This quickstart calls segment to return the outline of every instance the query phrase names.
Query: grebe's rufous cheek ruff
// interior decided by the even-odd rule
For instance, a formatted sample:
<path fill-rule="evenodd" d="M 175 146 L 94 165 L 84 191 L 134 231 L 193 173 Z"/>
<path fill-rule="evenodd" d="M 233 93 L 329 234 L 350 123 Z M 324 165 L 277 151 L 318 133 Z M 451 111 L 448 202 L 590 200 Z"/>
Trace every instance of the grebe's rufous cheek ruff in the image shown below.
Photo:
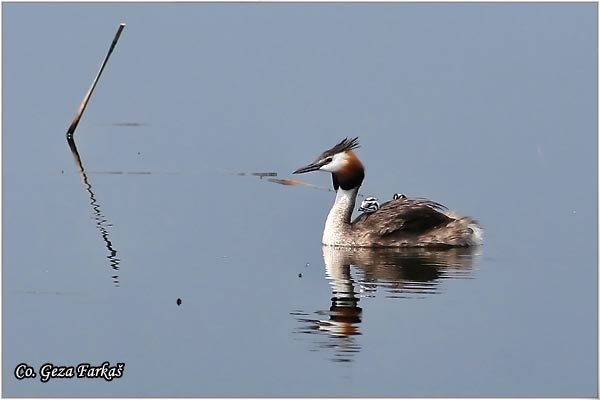
<path fill-rule="evenodd" d="M 336 192 L 336 198 L 325 223 L 322 242 L 326 245 L 350 247 L 458 247 L 481 245 L 483 231 L 477 222 L 469 217 L 458 217 L 447 212 L 446 208 L 438 203 L 423 198 L 409 198 L 401 194 L 394 195 L 394 199 L 380 205 L 375 200 L 366 199 L 361 206 L 365 212 L 351 222 L 351 217 L 356 201 L 357 194 L 365 176 L 363 165 L 353 150 L 359 147 L 358 138 L 350 139 L 346 138 L 330 149 L 325 151 L 312 163 L 295 171 L 294 174 L 316 171 L 331 172 L 333 185 Z"/>

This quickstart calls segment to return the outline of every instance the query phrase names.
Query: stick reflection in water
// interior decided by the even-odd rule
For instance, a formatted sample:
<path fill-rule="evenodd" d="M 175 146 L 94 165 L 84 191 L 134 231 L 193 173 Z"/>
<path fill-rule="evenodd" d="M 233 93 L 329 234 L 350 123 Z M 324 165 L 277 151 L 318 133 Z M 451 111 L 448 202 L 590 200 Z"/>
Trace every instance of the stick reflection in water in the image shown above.
<path fill-rule="evenodd" d="M 109 234 L 108 227 L 112 226 L 104 216 L 100 210 L 100 206 L 97 200 L 90 184 L 75 143 L 72 137 L 68 137 L 67 141 L 75 160 L 76 165 L 81 175 L 84 186 L 89 196 L 93 214 L 97 229 L 100 231 L 102 239 L 105 243 L 108 253 L 107 257 L 113 273 L 112 278 L 114 285 L 118 287 L 119 285 L 119 277 L 118 272 L 120 268 L 120 260 L 117 256 L 117 252 L 109 238 Z"/>
<path fill-rule="evenodd" d="M 333 352 L 332 361 L 339 362 L 352 362 L 355 354 L 361 352 L 360 328 L 363 318 L 363 310 L 367 304 L 358 307 L 359 302 L 366 303 L 377 295 L 397 299 L 418 299 L 441 293 L 440 285 L 444 280 L 472 278 L 472 268 L 481 251 L 477 248 L 455 248 L 440 250 L 389 248 L 338 248 L 323 245 L 323 255 L 325 267 L 325 274 L 331 288 L 331 305 L 329 310 L 316 311 L 317 318 L 311 317 L 311 313 L 298 310 L 291 313 L 301 325 L 295 331 L 299 338 L 308 339 L 313 345 L 315 350 L 329 349 Z"/>

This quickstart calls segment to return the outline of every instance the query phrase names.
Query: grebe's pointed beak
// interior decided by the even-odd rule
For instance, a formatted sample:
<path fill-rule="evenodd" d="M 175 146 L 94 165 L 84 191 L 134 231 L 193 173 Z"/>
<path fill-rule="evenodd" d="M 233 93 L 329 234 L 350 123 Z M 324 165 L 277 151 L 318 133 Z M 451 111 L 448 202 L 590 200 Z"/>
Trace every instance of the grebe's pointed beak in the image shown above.
<path fill-rule="evenodd" d="M 323 163 L 321 162 L 315 162 L 300 168 L 294 171 L 293 174 L 300 174 L 319 170 L 322 167 Z"/>

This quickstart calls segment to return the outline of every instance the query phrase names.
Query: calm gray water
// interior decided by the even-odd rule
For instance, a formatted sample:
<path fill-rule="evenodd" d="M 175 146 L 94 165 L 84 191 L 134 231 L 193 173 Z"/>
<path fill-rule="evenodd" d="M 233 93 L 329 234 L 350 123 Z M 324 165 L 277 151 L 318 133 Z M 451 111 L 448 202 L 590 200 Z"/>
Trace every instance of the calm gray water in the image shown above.
<path fill-rule="evenodd" d="M 597 4 L 4 4 L 3 9 L 3 396 L 299 396 L 594 397 L 598 395 L 597 237 Z M 368 169 L 362 193 L 388 200 L 396 192 L 435 200 L 479 220 L 486 230 L 485 245 L 472 251 L 424 252 L 323 251 L 320 242 L 323 224 L 334 196 L 331 190 L 276 184 L 345 136 L 361 136 L 359 155 Z M 15 379 L 16 366 L 25 362 L 37 373 L 45 362 L 58 366 L 99 365 L 125 363 L 122 377 L 114 379 Z M 85 174 L 81 174 L 64 135 L 121 21 L 128 23 L 75 135 L 76 145 Z M 330 177 L 317 173 L 300 177 L 304 183 L 329 188 Z"/>

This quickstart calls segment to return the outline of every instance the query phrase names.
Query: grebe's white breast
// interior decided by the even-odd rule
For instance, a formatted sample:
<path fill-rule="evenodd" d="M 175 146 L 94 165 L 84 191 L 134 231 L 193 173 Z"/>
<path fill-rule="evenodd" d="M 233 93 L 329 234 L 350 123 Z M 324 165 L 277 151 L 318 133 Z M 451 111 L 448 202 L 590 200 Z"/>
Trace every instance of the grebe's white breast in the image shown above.
<path fill-rule="evenodd" d="M 355 205 L 356 197 L 358 192 L 358 188 L 347 190 L 339 188 L 337 191 L 335 201 L 330 211 L 326 220 L 322 239 L 322 243 L 326 245 L 337 246 L 346 246 L 351 245 L 350 224 L 350 218 Z"/>

